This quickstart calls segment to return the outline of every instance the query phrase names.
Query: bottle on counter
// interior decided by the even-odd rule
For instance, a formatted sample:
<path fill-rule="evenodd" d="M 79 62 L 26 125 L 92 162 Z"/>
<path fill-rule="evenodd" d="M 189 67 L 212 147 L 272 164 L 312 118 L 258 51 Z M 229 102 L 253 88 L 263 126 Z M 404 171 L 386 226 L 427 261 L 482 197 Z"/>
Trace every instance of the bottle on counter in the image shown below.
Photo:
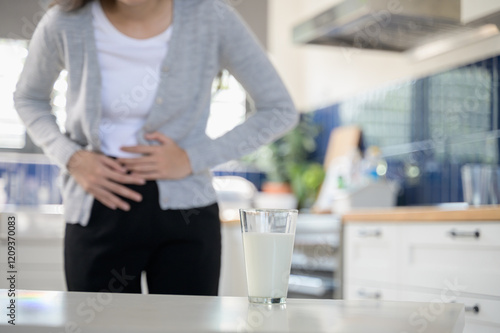
<path fill-rule="evenodd" d="M 387 162 L 382 156 L 381 150 L 376 146 L 371 146 L 366 149 L 363 159 L 361 163 L 361 173 L 366 182 L 372 182 L 377 181 L 381 179 L 385 179 L 387 171 Z"/>

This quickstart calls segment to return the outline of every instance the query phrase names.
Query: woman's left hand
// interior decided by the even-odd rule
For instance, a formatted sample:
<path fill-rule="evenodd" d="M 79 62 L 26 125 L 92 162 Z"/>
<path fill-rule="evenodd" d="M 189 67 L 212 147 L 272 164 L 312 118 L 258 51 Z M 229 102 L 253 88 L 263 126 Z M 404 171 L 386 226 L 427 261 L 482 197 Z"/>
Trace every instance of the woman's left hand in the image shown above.
<path fill-rule="evenodd" d="M 181 179 L 186 177 L 192 173 L 191 165 L 186 151 L 179 147 L 175 141 L 158 132 L 145 134 L 145 139 L 158 141 L 161 145 L 141 145 L 125 147 L 120 148 L 125 152 L 142 154 L 143 156 L 135 158 L 118 158 L 118 161 L 123 164 L 126 169 L 132 172 L 132 175 L 137 175 L 147 180 L 168 179 Z"/>

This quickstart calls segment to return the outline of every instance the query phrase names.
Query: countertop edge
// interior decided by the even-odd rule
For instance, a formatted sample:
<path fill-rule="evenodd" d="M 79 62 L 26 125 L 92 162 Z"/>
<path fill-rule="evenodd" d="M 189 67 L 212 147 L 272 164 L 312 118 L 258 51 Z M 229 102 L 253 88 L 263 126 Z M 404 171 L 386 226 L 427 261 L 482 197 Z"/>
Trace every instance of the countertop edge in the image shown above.
<path fill-rule="evenodd" d="M 379 209 L 354 211 L 347 213 L 342 216 L 342 223 L 361 222 L 393 222 L 397 223 L 412 222 L 456 222 L 460 221 L 467 222 L 500 222 L 500 206 L 482 206 L 480 207 L 471 207 L 464 209 L 442 209 L 435 207 L 399 207 L 391 209 Z"/>

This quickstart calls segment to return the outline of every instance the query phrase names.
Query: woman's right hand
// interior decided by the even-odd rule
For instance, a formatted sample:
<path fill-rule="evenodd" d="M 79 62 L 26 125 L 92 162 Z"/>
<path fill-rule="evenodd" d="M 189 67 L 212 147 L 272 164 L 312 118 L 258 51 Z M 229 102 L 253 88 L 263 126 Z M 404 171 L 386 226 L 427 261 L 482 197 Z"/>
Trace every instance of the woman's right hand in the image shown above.
<path fill-rule="evenodd" d="M 142 200 L 142 196 L 138 193 L 120 184 L 136 184 L 141 185 L 145 184 L 145 180 L 135 175 L 128 175 L 126 169 L 119 163 L 115 160 L 104 155 L 84 150 L 80 150 L 73 154 L 69 160 L 67 167 L 69 172 L 82 187 L 96 199 L 109 208 L 115 210 L 118 208 L 126 211 L 130 210 L 130 205 L 119 197 L 119 196 L 139 202 Z"/>

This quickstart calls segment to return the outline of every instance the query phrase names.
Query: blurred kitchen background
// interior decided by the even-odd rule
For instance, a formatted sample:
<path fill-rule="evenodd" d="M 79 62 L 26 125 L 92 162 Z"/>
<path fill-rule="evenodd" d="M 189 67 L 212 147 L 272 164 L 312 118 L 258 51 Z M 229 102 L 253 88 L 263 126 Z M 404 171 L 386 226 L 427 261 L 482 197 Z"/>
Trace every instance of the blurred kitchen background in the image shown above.
<path fill-rule="evenodd" d="M 214 184 L 219 195 L 223 225 L 223 262 L 220 295 L 246 295 L 243 256 L 237 209 L 247 207 L 300 208 L 289 290 L 289 297 L 444 301 L 439 296 L 450 283 L 465 285 L 453 300 L 467 304 L 466 332 L 500 332 L 500 178 L 499 159 L 500 35 L 496 24 L 500 22 L 500 2 L 496 0 L 411 1 L 407 0 L 369 1 L 347 0 L 222 0 L 240 12 L 268 52 L 302 114 L 299 126 L 280 140 L 239 161 L 231 161 L 214 169 Z M 19 288 L 63 290 L 62 253 L 63 222 L 61 200 L 57 182 L 58 170 L 31 141 L 13 108 L 12 95 L 26 55 L 30 36 L 45 10 L 48 1 L 38 0 L 0 1 L 0 211 L 18 214 L 19 225 Z M 252 111 L 252 101 L 231 74 L 223 71 L 214 81 L 212 107 L 207 133 L 215 139 L 244 120 Z M 55 114 L 63 131 L 66 83 L 64 71 L 54 86 L 53 102 Z M 5 255 L 0 256 L 0 266 L 5 264 Z"/>

